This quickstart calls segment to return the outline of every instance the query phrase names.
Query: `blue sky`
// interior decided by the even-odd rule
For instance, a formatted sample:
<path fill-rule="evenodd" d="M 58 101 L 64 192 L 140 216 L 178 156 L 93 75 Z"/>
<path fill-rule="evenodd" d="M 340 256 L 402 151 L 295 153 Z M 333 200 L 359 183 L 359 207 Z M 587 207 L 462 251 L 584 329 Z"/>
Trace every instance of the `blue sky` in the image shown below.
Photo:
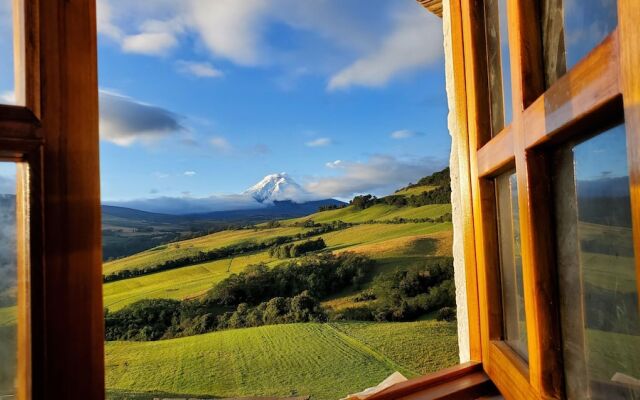
<path fill-rule="evenodd" d="M 447 165 L 451 141 L 446 128 L 447 114 L 441 28 L 441 21 L 419 6 L 415 0 L 180 0 L 98 0 L 99 78 L 101 93 L 101 172 L 103 201 L 116 201 L 160 197 L 202 197 L 241 192 L 269 173 L 285 172 L 318 197 L 348 198 L 356 193 L 384 194 Z M 0 80 L 0 93 L 7 99 L 11 90 L 11 81 Z M 6 42 L 0 51 L 6 55 Z"/>

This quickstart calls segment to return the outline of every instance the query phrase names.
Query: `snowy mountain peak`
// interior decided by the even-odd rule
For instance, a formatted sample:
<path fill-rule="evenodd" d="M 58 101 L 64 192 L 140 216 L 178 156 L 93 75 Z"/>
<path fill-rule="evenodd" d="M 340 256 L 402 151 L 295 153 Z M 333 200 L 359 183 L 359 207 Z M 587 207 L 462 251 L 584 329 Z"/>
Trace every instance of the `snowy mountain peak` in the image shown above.
<path fill-rule="evenodd" d="M 249 195 L 257 201 L 261 203 L 269 202 L 290 200 L 295 201 L 303 201 L 309 197 L 309 194 L 286 173 L 282 173 L 266 175 L 261 181 L 248 189 L 243 194 Z"/>

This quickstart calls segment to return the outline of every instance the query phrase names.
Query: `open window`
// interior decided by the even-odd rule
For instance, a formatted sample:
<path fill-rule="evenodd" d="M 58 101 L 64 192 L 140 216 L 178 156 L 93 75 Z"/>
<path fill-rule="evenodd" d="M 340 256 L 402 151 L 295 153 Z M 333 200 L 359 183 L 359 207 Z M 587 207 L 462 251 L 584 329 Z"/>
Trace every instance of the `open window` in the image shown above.
<path fill-rule="evenodd" d="M 467 264 L 472 359 L 478 360 L 505 398 L 632 399 L 640 394 L 640 342 L 638 296 L 640 236 L 639 148 L 640 140 L 637 63 L 640 32 L 634 19 L 640 12 L 640 4 L 632 1 L 472 1 L 450 1 L 454 63 L 461 62 L 465 68 L 453 78 L 465 83 L 457 92 L 458 102 L 467 108 L 470 190 L 468 208 L 473 214 L 473 233 L 466 238 L 473 241 L 475 258 Z"/>
<path fill-rule="evenodd" d="M 0 113 L 0 309 L 0 398 L 25 400 L 47 398 L 101 398 L 103 390 L 102 313 L 100 290 L 100 228 L 98 170 L 98 129 L 95 6 L 93 1 L 57 1 L 16 0 L 2 2 L 1 10 L 3 21 L 0 49 L 2 55 Z"/>

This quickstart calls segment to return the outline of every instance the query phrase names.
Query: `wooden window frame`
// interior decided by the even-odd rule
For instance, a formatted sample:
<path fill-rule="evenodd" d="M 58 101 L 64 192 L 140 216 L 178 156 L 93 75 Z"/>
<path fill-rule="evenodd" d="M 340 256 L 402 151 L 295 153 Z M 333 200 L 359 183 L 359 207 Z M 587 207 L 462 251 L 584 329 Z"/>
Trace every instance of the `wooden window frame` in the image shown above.
<path fill-rule="evenodd" d="M 0 161 L 17 162 L 17 251 L 20 280 L 18 302 L 18 400 L 53 398 L 76 399 L 104 399 L 104 336 L 102 299 L 98 113 L 96 0 L 13 0 L 14 19 L 15 87 L 19 106 L 0 105 Z"/>
<path fill-rule="evenodd" d="M 463 227 L 469 318 L 471 360 L 481 363 L 486 372 L 507 399 L 564 398 L 564 380 L 557 286 L 550 172 L 546 157 L 550 147 L 570 137 L 579 137 L 588 128 L 593 134 L 593 126 L 604 120 L 611 122 L 624 117 L 626 129 L 631 195 L 636 273 L 640 287 L 640 74 L 637 68 L 640 63 L 640 2 L 633 0 L 618 0 L 618 26 L 608 37 L 562 77 L 545 90 L 539 0 L 507 0 L 513 104 L 513 122 L 492 138 L 484 29 L 484 2 L 480 0 L 450 0 L 450 13 L 453 75 L 458 122 L 465 128 L 451 134 L 458 135 L 462 144 L 458 149 L 461 173 Z M 521 238 L 529 355 L 529 363 L 525 362 L 501 340 L 502 328 L 495 194 L 492 178 L 515 165 L 519 191 Z"/>

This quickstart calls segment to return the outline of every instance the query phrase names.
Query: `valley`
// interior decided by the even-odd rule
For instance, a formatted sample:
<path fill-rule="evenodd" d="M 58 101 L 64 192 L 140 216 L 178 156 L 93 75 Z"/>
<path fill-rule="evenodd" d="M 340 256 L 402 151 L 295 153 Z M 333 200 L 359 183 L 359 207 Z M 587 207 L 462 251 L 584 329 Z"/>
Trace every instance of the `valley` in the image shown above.
<path fill-rule="evenodd" d="M 175 308 L 180 304 L 205 304 L 211 301 L 211 288 L 249 270 L 248 280 L 257 264 L 285 272 L 287 263 L 303 264 L 323 255 L 359 254 L 371 261 L 358 284 L 347 284 L 329 295 L 321 295 L 318 301 L 322 316 L 309 319 L 276 318 L 265 325 L 238 321 L 251 320 L 252 307 L 240 314 L 235 305 L 217 306 L 215 314 L 226 313 L 224 326 L 207 328 L 194 335 L 193 323 L 184 322 L 184 311 L 179 318 L 183 323 L 159 328 L 160 341 L 118 340 L 107 342 L 106 351 L 108 396 L 112 399 L 150 399 L 157 395 L 219 397 L 311 395 L 315 399 L 335 399 L 376 384 L 397 369 L 410 378 L 457 363 L 456 323 L 449 320 L 436 320 L 438 308 L 420 311 L 430 287 L 424 287 L 425 295 L 405 298 L 413 305 L 396 304 L 392 299 L 398 290 L 385 287 L 391 282 L 399 283 L 412 270 L 418 278 L 439 265 L 451 265 L 452 228 L 450 220 L 451 204 L 393 205 L 383 198 L 369 201 L 364 205 L 334 205 L 301 217 L 265 221 L 157 246 L 133 255 L 104 263 L 104 277 L 126 271 L 147 271 L 143 275 L 104 283 L 104 305 L 111 315 L 117 316 L 133 307 L 153 307 L 143 302 L 152 299 L 166 299 Z M 316 253 L 284 260 L 275 256 L 264 244 L 284 242 L 294 244 L 322 238 L 325 247 Z M 149 267 L 188 257 L 210 254 L 229 248 L 239 254 L 156 272 Z M 412 197 L 437 188 L 437 184 L 409 188 L 392 196 Z M 143 331 L 131 330 L 127 334 L 139 338 Z"/>

